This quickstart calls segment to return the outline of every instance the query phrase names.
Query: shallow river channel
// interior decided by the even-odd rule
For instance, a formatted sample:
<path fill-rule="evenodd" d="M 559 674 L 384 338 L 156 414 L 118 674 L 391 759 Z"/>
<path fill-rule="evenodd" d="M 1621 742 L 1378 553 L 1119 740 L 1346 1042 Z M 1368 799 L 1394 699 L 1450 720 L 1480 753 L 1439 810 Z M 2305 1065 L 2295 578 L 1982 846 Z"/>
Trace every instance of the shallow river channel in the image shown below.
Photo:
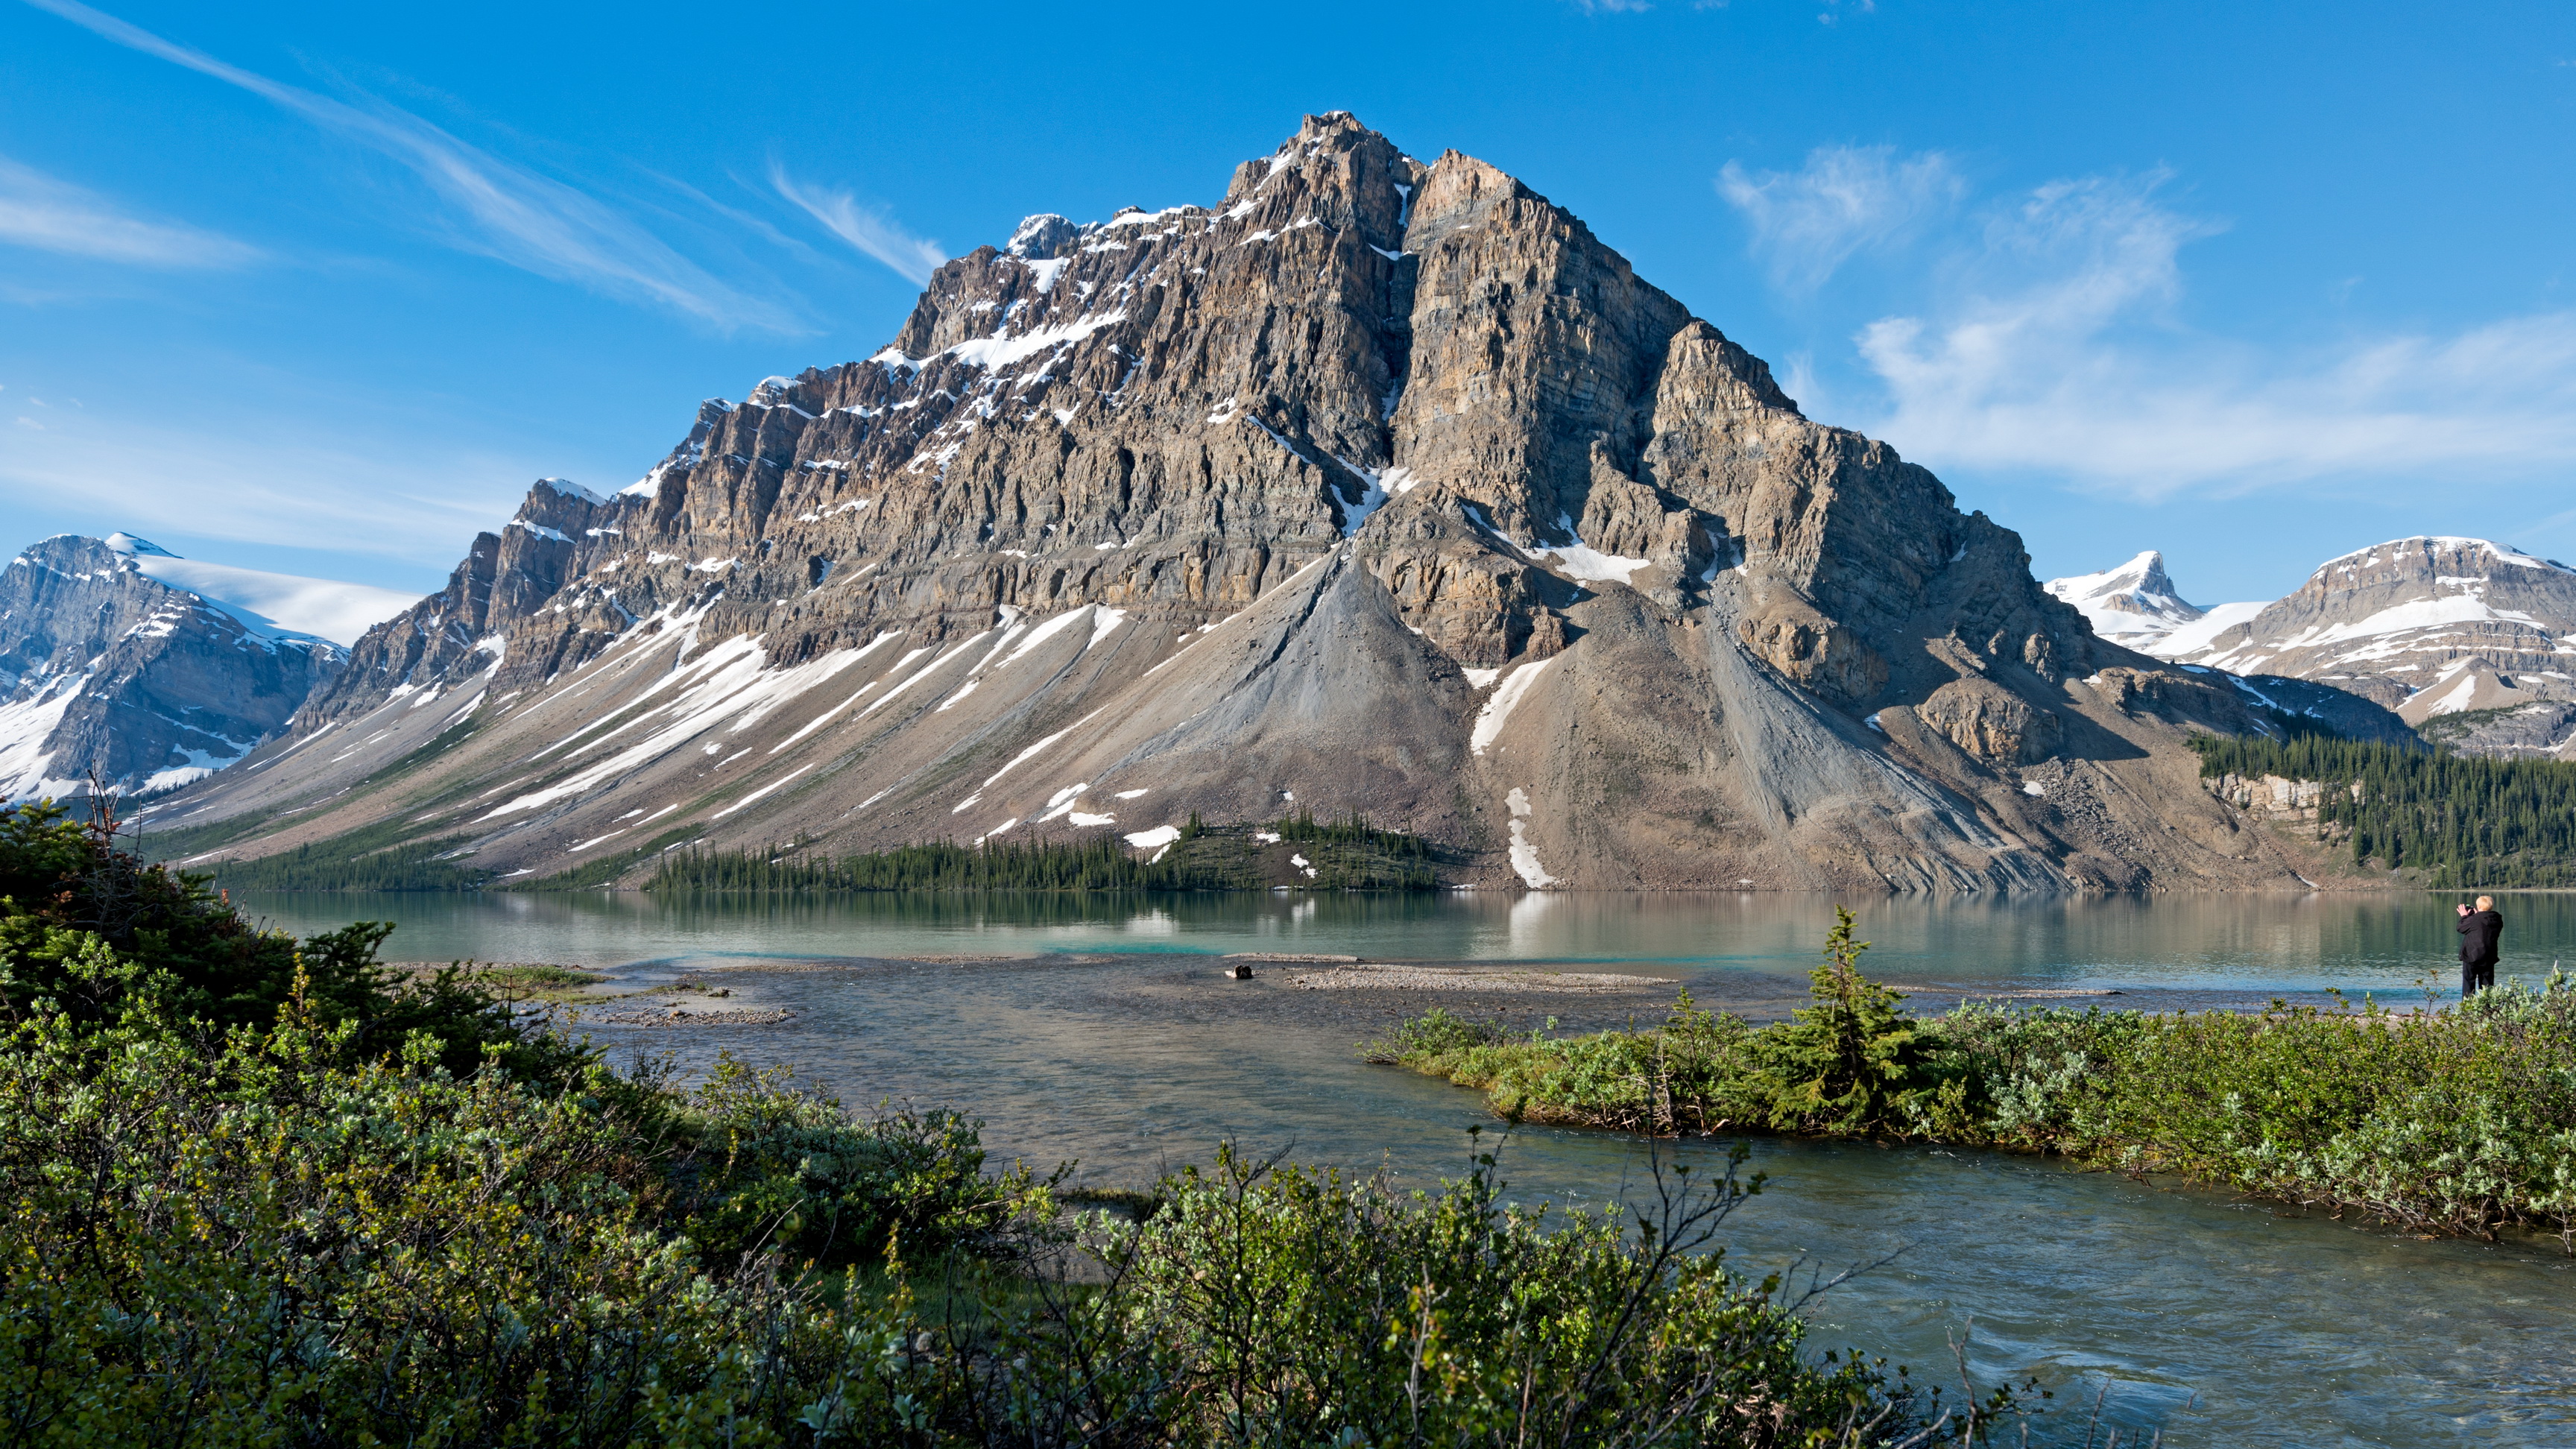
<path fill-rule="evenodd" d="M 1085 1180 L 1131 1183 L 1208 1155 L 1218 1140 L 1422 1184 L 1464 1168 L 1470 1123 L 1492 1125 L 1475 1094 L 1354 1058 L 1371 1023 L 1308 1008 L 1276 967 L 1233 982 L 1210 959 L 1227 952 L 1334 953 L 1384 960 L 1523 962 L 1669 978 L 1718 1003 L 1794 1000 L 1832 912 L 1829 898 L 1792 895 L 1648 896 L 820 898 L 243 893 L 250 914 L 302 933 L 361 918 L 398 921 L 389 957 L 557 962 L 611 969 L 630 987 L 720 971 L 741 1005 L 794 1011 L 768 1027 L 595 1026 L 616 1051 L 669 1052 L 691 1067 L 726 1049 L 752 1064 L 787 1064 L 855 1104 L 902 1097 L 979 1114 L 996 1156 L 1079 1161 Z M 2079 1401 L 2128 1432 L 2160 1428 L 2169 1446 L 2576 1445 L 2576 1264 L 2554 1239 L 2431 1241 L 2191 1189 L 1999 1154 L 1760 1141 L 1753 1163 L 1771 1182 L 1728 1226 L 1729 1258 L 1748 1271 L 1876 1264 L 1812 1304 L 1815 1346 L 1850 1346 L 1947 1380 L 1960 1334 L 1981 1379 L 2036 1376 L 2060 1409 L 2033 1442 L 2081 1442 Z M 2069 1005 L 2215 1006 L 2373 994 L 2403 1008 L 2456 981 L 2450 898 L 2315 895 L 1941 903 L 1856 899 L 1870 972 L 1912 990 L 1925 1010 L 1977 993 L 2063 993 Z M 1594 1204 L 1635 1190 L 1652 1148 L 1621 1136 L 1524 1128 L 1504 1148 L 1505 1173 L 1517 1197 Z M 2536 978 L 2576 952 L 2576 895 L 2508 895 L 2505 976 Z"/>

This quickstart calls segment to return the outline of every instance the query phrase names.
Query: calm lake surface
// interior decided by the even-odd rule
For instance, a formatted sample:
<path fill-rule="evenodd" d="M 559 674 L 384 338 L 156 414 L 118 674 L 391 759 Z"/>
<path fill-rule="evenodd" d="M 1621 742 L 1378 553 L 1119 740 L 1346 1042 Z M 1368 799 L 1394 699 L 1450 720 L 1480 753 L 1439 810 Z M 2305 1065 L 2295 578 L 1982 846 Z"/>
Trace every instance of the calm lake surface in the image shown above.
<path fill-rule="evenodd" d="M 1086 1180 L 1129 1182 L 1208 1155 L 1219 1139 L 1422 1184 L 1464 1169 L 1469 1124 L 1493 1125 L 1473 1093 L 1355 1060 L 1352 1028 L 1267 1009 L 1280 981 L 1225 982 L 1209 957 L 1231 951 L 1327 952 L 1383 959 L 1573 962 L 1715 986 L 1755 975 L 1800 988 L 1834 902 L 1803 895 L 1066 898 L 240 895 L 250 914 L 302 933 L 362 918 L 398 921 L 389 956 L 566 962 L 609 968 L 636 985 L 724 967 L 743 1004 L 794 1008 L 787 1025 L 730 1029 L 598 1028 L 599 1039 L 703 1066 L 718 1050 L 795 1069 L 857 1104 L 899 1097 L 973 1111 L 998 1155 L 1081 1162 Z M 1951 1336 L 1969 1330 L 1971 1367 L 1988 1380 L 2031 1373 L 2065 1405 L 2108 1390 L 2107 1421 L 2182 1445 L 2576 1445 L 2576 1267 L 2554 1241 L 2423 1242 L 2371 1227 L 2002 1154 L 1764 1142 L 1753 1161 L 1772 1184 L 1729 1224 L 1730 1260 L 1756 1273 L 1802 1261 L 1830 1270 L 1887 1259 L 1811 1307 L 1816 1346 L 1851 1346 L 1951 1378 Z M 1955 902 L 1854 899 L 1872 970 L 1938 1005 L 1944 990 L 2117 989 L 2145 998 L 2309 999 L 2330 988 L 2416 1005 L 2423 976 L 2456 983 L 2451 897 L 2244 896 Z M 1625 1137 L 1523 1128 L 1504 1150 L 1515 1196 L 1595 1205 L 1637 1192 L 1651 1149 Z M 2536 978 L 2576 951 L 2576 895 L 2506 895 L 2506 974 Z M 1023 956 L 1118 952 L 1110 961 L 837 965 L 849 958 Z"/>

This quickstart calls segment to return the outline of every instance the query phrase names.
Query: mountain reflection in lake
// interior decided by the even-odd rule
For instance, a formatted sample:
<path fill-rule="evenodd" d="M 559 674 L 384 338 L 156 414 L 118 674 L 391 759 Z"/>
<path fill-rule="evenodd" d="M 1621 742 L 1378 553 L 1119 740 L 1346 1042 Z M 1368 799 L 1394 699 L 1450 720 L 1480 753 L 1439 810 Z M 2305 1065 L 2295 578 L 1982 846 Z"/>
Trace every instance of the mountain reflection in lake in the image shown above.
<path fill-rule="evenodd" d="M 301 932 L 362 917 L 400 921 L 390 955 L 568 962 L 616 968 L 636 984 L 724 966 L 742 1003 L 794 1008 L 786 1026 L 704 1030 L 600 1028 L 599 1039 L 701 1065 L 723 1049 L 755 1064 L 786 1063 L 857 1104 L 902 1097 L 976 1112 L 999 1156 L 1079 1160 L 1088 1179 L 1129 1182 L 1207 1155 L 1218 1139 L 1422 1183 L 1464 1167 L 1468 1124 L 1494 1125 L 1469 1091 L 1356 1061 L 1350 1047 L 1368 1024 L 1332 1014 L 1269 968 L 1250 984 L 1223 980 L 1204 953 L 1307 950 L 1384 958 L 1582 962 L 1715 985 L 1750 972 L 1796 990 L 1832 915 L 1828 897 L 1781 896 L 771 898 L 495 895 L 241 895 L 250 913 Z M 1755 1273 L 1805 1258 L 1829 1268 L 1897 1255 L 1814 1306 L 1817 1346 L 1851 1345 L 1947 1379 L 1950 1335 L 1974 1318 L 1972 1366 L 1989 1381 L 2028 1371 L 2057 1392 L 2057 1419 L 2107 1386 L 2113 1420 L 2184 1445 L 2570 1445 L 2576 1434 L 2576 1271 L 2554 1241 L 2438 1242 L 2006 1154 L 1764 1141 L 1753 1162 L 1773 1184 L 1730 1225 L 1731 1259 Z M 2450 898 L 2317 896 L 1930 902 L 1857 899 L 1871 970 L 1939 1000 L 1940 987 L 2308 996 L 2330 987 L 2415 1003 L 2422 973 L 2454 983 Z M 1634 1189 L 1650 1149 L 1628 1138 L 1522 1128 L 1504 1152 L 1515 1196 L 1597 1204 Z M 2507 895 L 2507 974 L 2538 976 L 2576 939 L 2576 896 Z M 1088 963 L 826 965 L 832 957 L 1004 956 L 1044 951 L 1146 953 Z"/>

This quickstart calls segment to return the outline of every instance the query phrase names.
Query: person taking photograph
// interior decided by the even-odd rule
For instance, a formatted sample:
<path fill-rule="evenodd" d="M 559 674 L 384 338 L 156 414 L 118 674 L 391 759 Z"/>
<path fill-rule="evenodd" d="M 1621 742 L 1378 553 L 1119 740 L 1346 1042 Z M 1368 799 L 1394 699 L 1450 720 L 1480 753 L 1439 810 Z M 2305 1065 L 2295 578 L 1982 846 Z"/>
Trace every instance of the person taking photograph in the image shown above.
<path fill-rule="evenodd" d="M 2469 904 L 2457 905 L 2457 930 L 2462 937 L 2459 958 L 2462 964 L 2461 990 L 2463 1001 L 2481 990 L 2492 989 L 2502 923 L 2491 896 L 2482 895 L 2476 898 L 2474 910 Z"/>

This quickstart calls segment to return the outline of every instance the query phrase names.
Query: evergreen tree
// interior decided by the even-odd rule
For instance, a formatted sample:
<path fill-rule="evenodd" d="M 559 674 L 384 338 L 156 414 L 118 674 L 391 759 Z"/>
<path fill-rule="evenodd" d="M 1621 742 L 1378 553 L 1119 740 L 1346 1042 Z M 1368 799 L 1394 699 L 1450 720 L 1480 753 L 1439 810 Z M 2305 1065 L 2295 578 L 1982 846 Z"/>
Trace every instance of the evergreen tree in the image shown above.
<path fill-rule="evenodd" d="M 1756 1038 L 1756 1065 L 1770 1080 L 1774 1129 L 1833 1135 L 1915 1132 L 1940 1099 L 1942 1085 L 1932 1065 L 1933 1044 L 1903 1007 L 1904 995 L 1859 973 L 1857 961 L 1870 944 L 1853 940 L 1854 916 L 1838 905 L 1821 964 L 1811 973 L 1811 1006 L 1793 1012 L 1793 1022 Z"/>

